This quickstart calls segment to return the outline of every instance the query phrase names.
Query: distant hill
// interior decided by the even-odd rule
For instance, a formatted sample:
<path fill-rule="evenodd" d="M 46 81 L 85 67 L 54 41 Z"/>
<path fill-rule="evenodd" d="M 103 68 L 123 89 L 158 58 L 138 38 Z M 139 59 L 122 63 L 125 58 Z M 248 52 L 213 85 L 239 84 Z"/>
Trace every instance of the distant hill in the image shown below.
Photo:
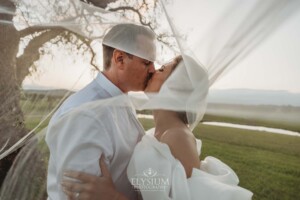
<path fill-rule="evenodd" d="M 248 89 L 233 89 L 219 90 L 213 89 L 215 90 L 210 90 L 208 97 L 208 103 L 220 104 L 243 105 L 269 105 L 286 106 L 290 105 L 291 106 L 295 106 L 300 107 L 300 93 L 292 93 L 285 91 L 258 90 Z M 25 94 L 37 94 L 48 95 L 58 97 L 62 97 L 68 92 L 70 92 L 70 95 L 75 92 L 63 89 L 24 89 Z"/>
<path fill-rule="evenodd" d="M 31 95 L 33 94 L 40 95 L 48 95 L 54 97 L 62 97 L 69 92 L 70 94 L 68 96 L 74 93 L 75 92 L 63 89 L 56 89 L 44 90 L 32 89 L 28 89 L 23 91 L 25 92 L 23 93 Z"/>
<path fill-rule="evenodd" d="M 300 106 L 300 93 L 292 93 L 285 91 L 258 90 L 248 89 L 227 89 L 225 90 L 210 90 L 210 92 L 208 98 L 208 102 L 210 103 L 229 104 L 252 105 L 283 105 Z"/>

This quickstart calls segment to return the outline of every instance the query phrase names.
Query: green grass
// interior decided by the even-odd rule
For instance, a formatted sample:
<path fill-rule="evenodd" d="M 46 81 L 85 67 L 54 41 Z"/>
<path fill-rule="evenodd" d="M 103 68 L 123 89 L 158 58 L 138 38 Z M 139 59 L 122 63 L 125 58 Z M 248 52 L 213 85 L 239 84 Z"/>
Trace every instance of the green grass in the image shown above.
<path fill-rule="evenodd" d="M 195 136 L 203 141 L 202 152 L 200 159 L 203 159 L 207 156 L 213 156 L 218 158 L 230 166 L 236 172 L 240 179 L 240 186 L 250 189 L 254 194 L 253 200 L 295 200 L 300 199 L 300 137 L 291 136 L 269 133 L 264 133 L 257 131 L 239 129 L 204 125 L 200 124 L 194 131 Z M 153 120 L 145 119 L 140 119 L 146 130 L 154 126 Z"/>
<path fill-rule="evenodd" d="M 240 117 L 236 116 L 220 115 L 215 115 L 205 114 L 203 120 L 201 121 L 209 121 L 222 122 L 238 124 L 243 124 L 247 125 L 260 126 L 269 127 L 288 130 L 299 132 L 300 132 L 300 125 L 299 121 L 300 115 L 289 116 L 290 118 L 294 116 L 293 121 L 284 117 L 280 119 L 281 118 L 275 119 L 271 119 L 265 116 L 261 117 L 256 116 L 254 117 Z"/>
<path fill-rule="evenodd" d="M 27 130 L 31 130 L 35 128 L 36 128 L 37 125 L 41 122 L 41 118 L 39 117 L 25 117 L 25 126 Z M 37 128 L 35 132 L 38 132 L 47 126 L 50 120 L 50 117 L 48 117 L 45 121 L 41 123 L 39 127 Z"/>
<path fill-rule="evenodd" d="M 281 134 L 277 134 L 252 130 L 240 129 L 234 128 L 213 126 L 200 124 L 195 128 L 194 133 L 198 138 L 212 140 L 218 142 L 241 146 L 250 147 L 263 150 L 268 150 L 274 152 L 287 153 L 285 154 L 291 155 L 300 156 L 300 137 L 294 136 L 290 136 Z"/>
<path fill-rule="evenodd" d="M 290 136 L 256 131 L 205 125 L 200 124 L 195 128 L 194 133 L 197 138 L 201 139 L 203 143 L 201 158 L 202 160 L 207 156 L 213 156 L 218 158 L 230 166 L 236 172 L 240 179 L 240 186 L 250 189 L 254 194 L 253 200 L 296 200 L 300 199 L 300 137 Z M 51 109 L 46 107 L 42 104 L 39 104 L 40 108 L 36 109 L 29 108 L 29 105 L 25 105 L 26 109 L 32 111 L 25 115 L 26 121 L 26 126 L 29 130 L 33 128 L 39 123 L 40 117 L 38 117 Z M 220 117 L 216 120 L 216 116 L 209 116 L 209 121 L 225 121 L 239 124 L 240 120 Z M 146 130 L 155 126 L 153 120 L 145 119 L 140 119 Z M 47 125 L 48 119 L 39 129 L 39 130 Z M 273 124 L 272 126 L 278 127 L 279 125 Z"/>

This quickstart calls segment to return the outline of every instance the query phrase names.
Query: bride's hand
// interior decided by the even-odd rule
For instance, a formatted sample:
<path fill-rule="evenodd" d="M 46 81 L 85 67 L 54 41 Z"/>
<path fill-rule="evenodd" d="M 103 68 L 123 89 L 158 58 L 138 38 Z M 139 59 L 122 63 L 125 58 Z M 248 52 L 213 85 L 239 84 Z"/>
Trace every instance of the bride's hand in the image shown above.
<path fill-rule="evenodd" d="M 154 73 L 152 77 L 148 82 L 147 86 L 145 90 L 146 93 L 150 93 L 157 92 L 159 91 L 162 85 L 176 67 L 178 64 L 182 59 L 182 57 L 181 56 L 177 56 L 170 62 L 165 64 L 158 70 Z"/>
<path fill-rule="evenodd" d="M 88 174 L 82 172 L 74 171 L 69 170 L 64 173 L 64 177 L 61 184 L 64 192 L 68 197 L 71 200 L 115 200 L 128 199 L 117 191 L 113 183 L 109 170 L 108 170 L 104 161 L 104 155 L 99 160 L 99 164 L 102 172 L 102 176 L 96 176 Z M 70 180 L 70 178 L 77 180 L 77 182 Z"/>

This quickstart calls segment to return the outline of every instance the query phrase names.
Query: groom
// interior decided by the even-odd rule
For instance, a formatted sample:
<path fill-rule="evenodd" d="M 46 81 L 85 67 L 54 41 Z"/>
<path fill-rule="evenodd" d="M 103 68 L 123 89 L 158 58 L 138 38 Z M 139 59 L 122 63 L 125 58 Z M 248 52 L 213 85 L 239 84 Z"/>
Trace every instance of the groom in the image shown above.
<path fill-rule="evenodd" d="M 134 148 L 136 144 L 144 134 L 144 130 L 136 118 L 133 110 L 128 108 L 106 107 L 99 112 L 99 107 L 89 106 L 89 102 L 98 100 L 111 99 L 115 97 L 124 95 L 130 91 L 143 91 L 147 85 L 150 75 L 156 72 L 152 61 L 155 59 L 155 36 L 153 32 L 145 27 L 132 24 L 120 24 L 113 27 L 105 36 L 103 40 L 103 59 L 104 71 L 100 73 L 90 84 L 67 99 L 56 112 L 51 119 L 46 136 L 46 141 L 50 151 L 50 156 L 48 168 L 47 187 L 48 199 L 57 200 L 68 199 L 62 190 L 61 183 L 63 172 L 68 169 L 86 172 L 90 174 L 97 175 L 101 172 L 98 162 L 99 158 L 102 154 L 112 176 L 113 182 L 117 190 L 129 199 L 136 199 L 136 194 L 133 190 L 126 176 L 126 168 Z M 80 191 L 74 190 L 74 197 L 80 200 Z"/>

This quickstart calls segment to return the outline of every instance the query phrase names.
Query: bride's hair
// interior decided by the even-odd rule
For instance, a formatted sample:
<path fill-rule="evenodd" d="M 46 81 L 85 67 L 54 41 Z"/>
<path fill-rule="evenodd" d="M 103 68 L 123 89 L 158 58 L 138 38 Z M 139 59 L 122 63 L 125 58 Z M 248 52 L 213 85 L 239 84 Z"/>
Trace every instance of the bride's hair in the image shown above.
<path fill-rule="evenodd" d="M 179 117 L 179 118 L 184 124 L 188 125 L 187 113 L 185 112 L 176 112 L 178 117 Z"/>

